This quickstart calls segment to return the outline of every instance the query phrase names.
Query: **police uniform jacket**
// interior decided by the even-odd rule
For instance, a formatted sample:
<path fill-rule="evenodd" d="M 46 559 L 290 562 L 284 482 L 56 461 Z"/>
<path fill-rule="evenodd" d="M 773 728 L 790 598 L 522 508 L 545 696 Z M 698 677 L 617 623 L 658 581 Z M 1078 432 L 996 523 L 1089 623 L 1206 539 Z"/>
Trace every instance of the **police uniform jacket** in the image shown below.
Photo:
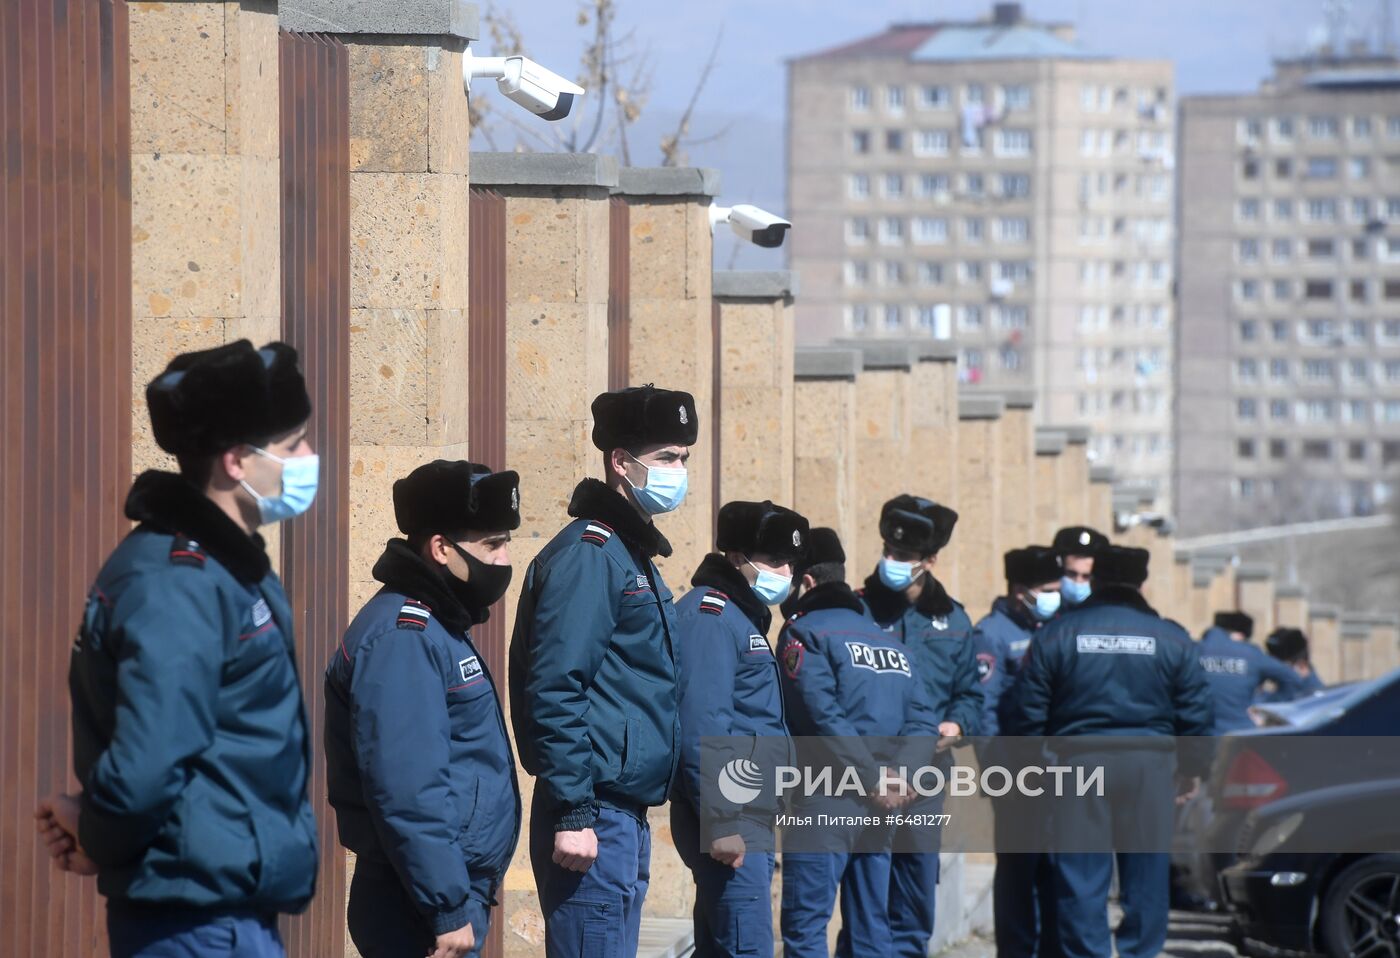
<path fill-rule="evenodd" d="M 1247 711 L 1265 680 L 1272 680 L 1287 701 L 1301 692 L 1301 679 L 1293 669 L 1247 641 L 1237 641 L 1224 629 L 1213 626 L 1205 632 L 1196 649 L 1214 704 L 1214 735 L 1254 727 Z"/>
<path fill-rule="evenodd" d="M 592 827 L 600 803 L 632 812 L 665 802 L 681 751 L 675 642 L 676 623 L 672 597 L 652 559 L 670 554 L 669 542 L 626 499 L 598 480 L 586 479 L 575 489 L 568 513 L 575 518 L 544 549 L 527 569 L 510 649 L 512 721 L 524 768 L 538 778 L 536 786 L 553 812 L 557 831 Z"/>
<path fill-rule="evenodd" d="M 521 808 L 514 759 L 494 681 L 472 640 L 469 627 L 486 619 L 485 610 L 465 610 L 435 571 L 401 539 L 391 540 L 372 572 L 385 586 L 359 611 L 331 658 L 325 672 L 328 787 L 342 845 L 361 857 L 391 865 L 417 909 L 436 935 L 459 928 L 468 922 L 468 896 L 474 886 L 492 895 L 509 863 L 519 834 Z"/>
<path fill-rule="evenodd" d="M 1031 614 L 1019 601 L 1003 595 L 995 600 L 988 615 L 978 622 L 972 636 L 977 672 L 983 697 L 983 707 L 979 735 L 996 735 L 1000 733 L 999 709 L 1005 692 L 1014 679 L 1022 661 L 1028 652 L 1032 637 L 1038 626 Z"/>
<path fill-rule="evenodd" d="M 926 575 L 926 584 L 916 603 L 909 603 L 903 592 L 888 589 L 876 574 L 869 576 L 859 594 L 872 619 L 886 632 L 893 635 L 910 650 L 917 664 L 917 671 L 929 691 L 929 701 L 939 721 L 955 721 L 967 736 L 979 734 L 983 707 L 983 696 L 977 673 L 977 663 L 971 638 L 972 623 L 962 605 L 948 595 L 942 584 L 931 575 Z"/>
<path fill-rule="evenodd" d="M 318 838 L 307 792 L 310 746 L 295 654 L 290 605 L 257 535 L 250 536 L 196 488 L 177 475 L 151 471 L 136 479 L 126 503 L 126 515 L 139 523 L 108 558 L 89 594 L 70 666 L 75 770 L 83 789 L 78 842 L 99 867 L 98 891 L 110 899 L 210 909 L 300 911 L 314 894 Z"/>

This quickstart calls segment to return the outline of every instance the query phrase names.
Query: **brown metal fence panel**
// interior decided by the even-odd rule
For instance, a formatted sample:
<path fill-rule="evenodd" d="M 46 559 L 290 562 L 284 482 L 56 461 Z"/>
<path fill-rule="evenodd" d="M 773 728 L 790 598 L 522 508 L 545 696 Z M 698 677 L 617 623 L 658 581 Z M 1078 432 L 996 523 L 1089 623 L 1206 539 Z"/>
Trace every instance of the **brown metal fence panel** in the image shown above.
<path fill-rule="evenodd" d="M 348 624 L 349 484 L 349 322 L 350 284 L 348 62 L 344 44 L 322 35 L 283 32 L 280 36 L 281 242 L 283 337 L 299 350 L 313 406 L 309 440 L 322 459 L 322 474 L 317 503 L 309 513 L 283 527 L 282 574 L 293 608 L 299 660 L 313 744 L 310 790 L 318 821 L 321 861 L 316 897 L 305 914 L 284 921 L 282 928 L 289 955 L 301 958 L 339 958 L 345 947 L 346 856 L 337 839 L 333 814 L 327 800 L 326 769 L 322 745 L 324 706 L 322 670 Z"/>
<path fill-rule="evenodd" d="M 623 197 L 611 197 L 609 207 L 609 284 L 608 307 L 608 389 L 615 390 L 626 387 L 629 382 L 630 342 L 630 208 Z"/>
<path fill-rule="evenodd" d="M 468 272 L 468 355 L 469 359 L 468 444 L 470 459 L 494 470 L 509 468 L 506 458 L 506 201 L 500 194 L 485 188 L 472 188 L 470 198 Z M 503 618 L 498 610 L 489 620 L 473 629 L 473 638 L 499 690 L 505 677 L 506 641 Z M 504 953 L 503 910 L 495 909 L 482 953 L 490 958 L 500 958 Z"/>
<path fill-rule="evenodd" d="M 722 505 L 722 479 L 723 470 L 722 447 L 723 367 L 721 307 L 719 301 L 712 299 L 712 406 L 710 412 L 711 417 L 712 497 L 712 512 L 711 535 L 718 529 L 718 512 Z"/>
<path fill-rule="evenodd" d="M 106 953 L 101 904 L 92 880 L 61 876 L 52 868 L 34 833 L 32 813 L 42 795 L 73 788 L 67 674 L 69 651 L 87 589 L 106 555 L 129 527 L 122 510 L 131 472 L 131 193 L 127 14 L 121 0 L 2 0 L 0 6 L 0 329 L 0 621 L 0 955 L 86 956 Z"/>

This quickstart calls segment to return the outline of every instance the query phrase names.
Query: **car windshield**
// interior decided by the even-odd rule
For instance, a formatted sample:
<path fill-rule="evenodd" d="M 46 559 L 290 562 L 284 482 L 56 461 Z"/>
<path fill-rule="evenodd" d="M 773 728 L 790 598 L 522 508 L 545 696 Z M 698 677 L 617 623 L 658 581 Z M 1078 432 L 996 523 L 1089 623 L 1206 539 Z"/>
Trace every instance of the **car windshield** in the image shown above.
<path fill-rule="evenodd" d="M 1307 698 L 1281 703 L 1253 707 L 1263 717 L 1265 726 L 1315 726 L 1343 714 L 1375 694 L 1393 694 L 1400 685 L 1400 669 L 1379 678 L 1335 686 Z"/>

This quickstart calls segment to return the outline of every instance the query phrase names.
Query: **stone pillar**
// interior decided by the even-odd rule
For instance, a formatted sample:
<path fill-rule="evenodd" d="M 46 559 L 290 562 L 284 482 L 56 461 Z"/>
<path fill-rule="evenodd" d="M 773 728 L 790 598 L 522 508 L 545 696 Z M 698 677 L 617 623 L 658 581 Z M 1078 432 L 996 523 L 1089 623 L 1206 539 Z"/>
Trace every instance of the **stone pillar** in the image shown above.
<path fill-rule="evenodd" d="M 1212 583 L 1211 596 L 1212 616 L 1215 611 L 1234 609 L 1237 602 L 1236 567 L 1229 558 L 1213 558 L 1211 563 L 1217 571 Z"/>
<path fill-rule="evenodd" d="M 880 555 L 881 545 L 878 529 L 879 512 L 885 501 L 900 493 L 924 494 L 910 467 L 911 419 L 911 371 L 918 360 L 917 350 L 905 343 L 872 341 L 858 344 L 864 364 L 856 379 L 856 474 L 855 521 L 851 542 L 846 545 L 849 575 L 858 582 L 874 569 Z"/>
<path fill-rule="evenodd" d="M 1273 568 L 1265 564 L 1251 563 L 1239 565 L 1236 570 L 1237 594 L 1237 608 L 1253 617 L 1255 624 L 1255 638 L 1260 642 L 1272 632 L 1276 626 L 1275 607 L 1275 588 L 1272 578 Z"/>
<path fill-rule="evenodd" d="M 150 468 L 174 469 L 174 461 L 154 445 L 143 389 L 175 354 L 246 338 L 257 346 L 280 337 L 281 321 L 278 13 L 274 0 L 234 2 L 133 3 L 128 5 L 131 97 L 132 357 L 132 475 Z M 281 552 L 270 542 L 269 555 Z"/>
<path fill-rule="evenodd" d="M 712 241 L 708 209 L 719 188 L 719 174 L 709 169 L 627 168 L 619 171 L 616 191 L 628 202 L 630 219 L 630 252 L 629 383 L 648 383 L 692 393 L 700 418 L 697 442 L 691 453 L 689 492 L 681 508 L 658 519 L 658 525 L 673 545 L 674 555 L 657 563 L 669 584 L 686 583 L 705 554 L 713 549 L 714 477 L 718 464 L 714 460 L 714 357 L 712 286 Z"/>
<path fill-rule="evenodd" d="M 1339 630 L 1341 653 L 1341 673 L 1339 678 L 1344 681 L 1362 680 L 1372 676 L 1370 656 L 1371 626 L 1367 620 L 1345 617 L 1340 620 Z"/>
<path fill-rule="evenodd" d="M 1035 503 L 1032 492 L 1035 449 L 1035 430 L 1033 420 L 1035 400 L 1034 390 L 1001 390 L 1006 406 L 1001 422 L 1001 438 L 1000 463 L 1002 500 L 999 539 L 1006 550 L 1033 544 Z"/>
<path fill-rule="evenodd" d="M 794 415 L 796 435 L 802 438 L 795 445 L 793 507 L 809 519 L 812 526 L 826 526 L 835 529 L 848 554 L 848 575 L 854 582 L 865 575 L 852 561 L 856 530 L 857 473 L 856 438 L 857 377 L 862 368 L 862 355 L 856 350 L 817 348 L 797 349 L 794 364 Z"/>
<path fill-rule="evenodd" d="M 1173 543 L 1170 536 L 1157 528 L 1145 546 L 1150 552 L 1149 578 L 1145 592 L 1149 600 L 1158 612 L 1169 618 L 1175 618 L 1179 607 L 1176 590 L 1176 566 Z"/>
<path fill-rule="evenodd" d="M 1173 551 L 1169 592 L 1168 609 L 1159 609 L 1166 617 L 1174 619 L 1180 623 L 1195 637 L 1199 635 L 1194 618 L 1194 573 L 1189 553 Z"/>
<path fill-rule="evenodd" d="M 1066 434 L 1066 446 L 1062 455 L 1060 489 L 1062 503 L 1061 508 L 1062 526 L 1073 525 L 1089 525 L 1107 534 L 1106 530 L 1090 522 L 1089 490 L 1090 468 L 1087 456 L 1089 427 L 1074 425 L 1053 428 Z"/>
<path fill-rule="evenodd" d="M 1031 492 L 1035 513 L 1033 530 L 1037 544 L 1050 545 L 1056 531 L 1066 524 L 1062 521 L 1063 510 L 1060 486 L 1061 482 L 1063 454 L 1067 444 L 1067 437 L 1063 430 L 1036 429 L 1035 442 L 1034 471 Z"/>
<path fill-rule="evenodd" d="M 1382 676 L 1400 666 L 1400 617 L 1392 614 L 1374 614 L 1364 617 L 1371 629 L 1370 644 L 1368 654 L 1369 678 Z"/>
<path fill-rule="evenodd" d="M 965 605 L 974 620 L 980 617 L 1004 587 L 1002 558 L 1004 551 L 1002 516 L 1002 422 L 1005 410 L 1004 399 L 998 395 L 979 394 L 962 397 L 959 409 L 959 480 L 960 500 L 957 505 L 960 517 L 952 543 L 959 587 L 958 599 Z"/>
<path fill-rule="evenodd" d="M 954 509 L 958 509 L 958 387 L 956 369 L 956 348 L 946 340 L 920 340 L 913 343 L 919 358 L 911 372 L 911 430 L 908 472 L 909 481 L 918 493 Z M 950 562 L 940 567 L 939 578 L 952 595 L 958 595 L 957 562 Z M 956 532 L 949 553 L 957 545 Z"/>
<path fill-rule="evenodd" d="M 1188 617 L 1180 621 L 1194 638 L 1198 638 L 1211 623 L 1214 613 L 1218 610 L 1212 600 L 1212 586 L 1218 574 L 1218 568 L 1209 563 L 1204 563 L 1193 559 L 1190 564 L 1190 588 L 1188 610 Z"/>
<path fill-rule="evenodd" d="M 724 271 L 713 274 L 713 293 L 718 313 L 719 395 L 715 397 L 716 419 L 720 435 L 719 488 L 718 506 L 735 499 L 758 501 L 768 499 L 791 508 L 794 500 L 794 364 L 795 334 L 793 300 L 796 293 L 796 277 L 788 272 L 756 272 Z"/>
<path fill-rule="evenodd" d="M 1277 627 L 1298 628 L 1306 633 L 1310 627 L 1309 614 L 1309 604 L 1306 591 L 1303 587 L 1295 585 L 1278 585 L 1275 589 L 1275 611 L 1274 618 Z"/>
<path fill-rule="evenodd" d="M 1313 604 L 1308 611 L 1308 625 L 1307 629 L 1311 662 L 1324 683 L 1331 684 L 1343 681 L 1343 668 L 1340 641 L 1340 610 L 1334 606 Z"/>
<path fill-rule="evenodd" d="M 1113 490 L 1115 479 L 1115 472 L 1111 466 L 1103 465 L 1093 465 L 1090 469 L 1089 503 L 1088 510 L 1090 526 L 1100 530 L 1111 536 L 1116 524 L 1115 511 L 1113 503 Z"/>

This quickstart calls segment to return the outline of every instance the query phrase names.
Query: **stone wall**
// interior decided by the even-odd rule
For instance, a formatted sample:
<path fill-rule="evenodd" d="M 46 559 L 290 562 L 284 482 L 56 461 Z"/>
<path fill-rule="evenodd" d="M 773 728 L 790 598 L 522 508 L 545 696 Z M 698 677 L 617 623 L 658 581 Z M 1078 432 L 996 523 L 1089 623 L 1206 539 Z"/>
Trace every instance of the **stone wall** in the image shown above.
<path fill-rule="evenodd" d="M 916 343 L 917 361 L 911 369 L 911 424 L 909 465 L 907 477 L 911 491 L 956 509 L 959 498 L 958 473 L 958 390 L 955 348 L 947 341 L 925 341 Z M 939 563 L 938 576 L 951 595 L 959 595 L 956 558 L 959 540 L 956 532 Z"/>
<path fill-rule="evenodd" d="M 962 399 L 959 409 L 958 434 L 958 477 L 959 499 L 954 505 L 960 516 L 954 535 L 952 552 L 957 568 L 958 597 L 975 621 L 988 610 L 993 599 L 1004 590 L 1002 555 L 1006 550 L 1002 512 L 1004 502 L 1002 457 L 1003 453 L 1002 433 L 1005 402 L 1001 396 L 980 394 Z"/>
<path fill-rule="evenodd" d="M 848 552 L 848 577 L 853 571 L 851 544 L 855 541 L 857 522 L 857 406 L 856 379 L 861 366 L 861 354 L 854 350 L 828 349 L 800 349 L 795 354 L 794 418 L 796 435 L 802 438 L 795 445 L 793 506 L 815 526 L 833 527 Z"/>
<path fill-rule="evenodd" d="M 882 552 L 877 522 L 882 505 L 891 498 L 904 492 L 920 493 L 910 485 L 909 471 L 912 414 L 910 371 L 918 359 L 917 352 L 905 343 L 869 343 L 858 344 L 864 366 L 856 375 L 856 416 L 854 521 L 849 540 L 844 540 L 849 578 L 858 583 L 874 570 Z"/>

